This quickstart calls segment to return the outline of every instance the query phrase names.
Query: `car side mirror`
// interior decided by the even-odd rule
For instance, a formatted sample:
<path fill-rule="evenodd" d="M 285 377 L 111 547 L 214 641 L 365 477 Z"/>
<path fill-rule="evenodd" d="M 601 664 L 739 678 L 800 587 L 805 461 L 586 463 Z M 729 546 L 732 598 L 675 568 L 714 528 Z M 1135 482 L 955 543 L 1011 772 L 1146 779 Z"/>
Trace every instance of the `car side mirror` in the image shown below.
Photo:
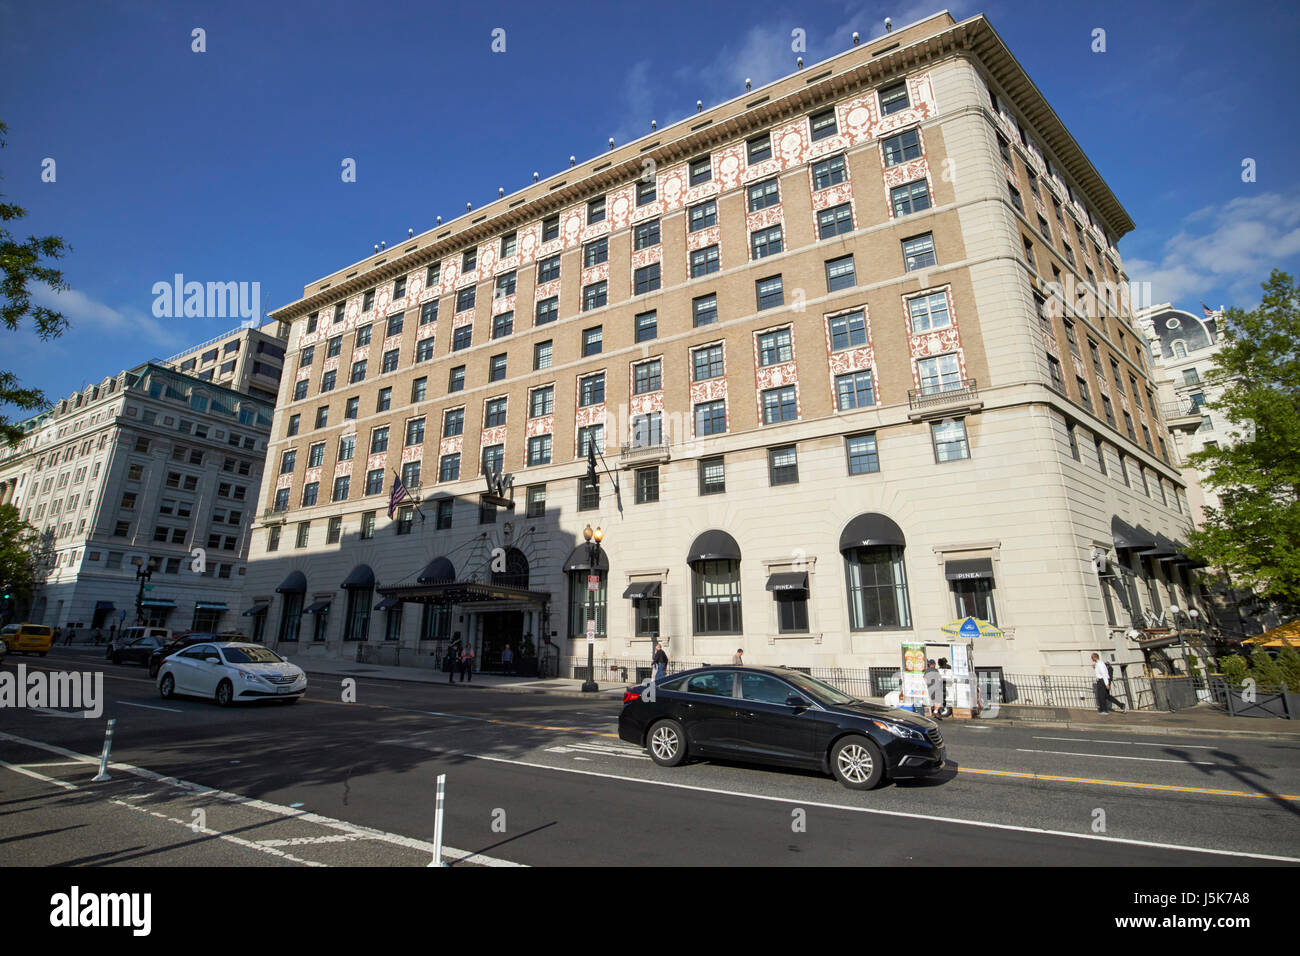
<path fill-rule="evenodd" d="M 792 707 L 805 709 L 810 706 L 809 702 L 806 699 L 799 695 L 790 695 L 786 701 L 786 705 Z"/>
<path fill-rule="evenodd" d="M 221 662 L 220 658 L 216 656 L 208 656 L 204 659 L 206 663 L 215 664 L 220 664 Z"/>

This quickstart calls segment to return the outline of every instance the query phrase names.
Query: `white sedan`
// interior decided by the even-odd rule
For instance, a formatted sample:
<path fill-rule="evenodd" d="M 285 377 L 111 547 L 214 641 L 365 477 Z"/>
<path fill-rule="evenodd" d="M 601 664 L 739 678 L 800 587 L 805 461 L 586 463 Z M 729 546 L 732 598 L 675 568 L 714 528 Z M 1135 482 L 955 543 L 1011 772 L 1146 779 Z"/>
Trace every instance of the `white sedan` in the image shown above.
<path fill-rule="evenodd" d="M 238 642 L 210 642 L 191 646 L 166 658 L 159 669 L 158 688 L 164 700 L 179 695 L 214 698 L 223 707 L 237 701 L 276 699 L 292 703 L 305 694 L 307 680 L 303 670 L 262 645 Z"/>

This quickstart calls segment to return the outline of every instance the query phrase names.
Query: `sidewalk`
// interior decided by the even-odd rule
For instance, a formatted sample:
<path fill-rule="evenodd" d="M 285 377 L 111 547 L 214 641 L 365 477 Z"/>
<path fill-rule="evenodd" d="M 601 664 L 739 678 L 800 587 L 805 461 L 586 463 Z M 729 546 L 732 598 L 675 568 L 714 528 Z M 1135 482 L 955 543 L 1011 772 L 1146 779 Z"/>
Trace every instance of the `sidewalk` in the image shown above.
<path fill-rule="evenodd" d="M 1092 709 L 1011 705 L 1001 705 L 996 717 L 983 717 L 958 723 L 982 727 L 1010 726 L 1065 729 L 1072 731 L 1234 737 L 1268 737 L 1300 743 L 1300 722 L 1279 718 L 1232 717 L 1208 703 L 1177 712 L 1153 711 L 1126 711 L 1104 715 Z M 954 723 L 949 717 L 944 723 Z"/>
<path fill-rule="evenodd" d="M 482 689 L 521 693 L 543 694 L 581 699 L 599 699 L 621 703 L 626 685 L 620 682 L 599 682 L 599 692 L 581 692 L 582 680 L 560 678 L 543 680 L 530 677 L 475 673 L 471 681 L 463 682 L 457 676 L 453 686 L 463 689 Z M 328 676 L 401 681 L 419 683 L 449 685 L 446 672 L 429 668 L 392 666 L 319 658 L 287 657 L 313 677 Z"/>

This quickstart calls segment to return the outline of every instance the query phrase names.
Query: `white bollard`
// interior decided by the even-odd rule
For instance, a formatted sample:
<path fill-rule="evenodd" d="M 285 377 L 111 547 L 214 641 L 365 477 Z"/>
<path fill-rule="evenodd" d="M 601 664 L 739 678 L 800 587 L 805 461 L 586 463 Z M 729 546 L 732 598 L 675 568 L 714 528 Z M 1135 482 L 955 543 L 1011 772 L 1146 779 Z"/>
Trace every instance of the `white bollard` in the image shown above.
<path fill-rule="evenodd" d="M 110 718 L 107 723 L 106 737 L 103 750 L 100 761 L 99 773 L 92 780 L 92 782 L 102 782 L 107 781 L 111 778 L 107 771 L 108 760 L 114 731 L 115 718 Z"/>
<path fill-rule="evenodd" d="M 427 865 L 431 867 L 441 867 L 446 865 L 442 859 L 442 841 L 446 774 L 440 774 L 437 778 L 434 842 L 434 860 Z"/>

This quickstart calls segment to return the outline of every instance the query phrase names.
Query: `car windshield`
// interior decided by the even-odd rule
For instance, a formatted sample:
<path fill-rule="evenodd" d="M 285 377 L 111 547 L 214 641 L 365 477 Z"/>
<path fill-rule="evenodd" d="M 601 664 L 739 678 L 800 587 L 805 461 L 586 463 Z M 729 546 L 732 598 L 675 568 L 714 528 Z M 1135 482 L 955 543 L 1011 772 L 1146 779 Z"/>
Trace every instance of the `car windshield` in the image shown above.
<path fill-rule="evenodd" d="M 279 655 L 267 648 L 259 647 L 226 647 L 224 652 L 227 662 L 233 664 L 264 663 L 277 663 L 283 660 Z"/>
<path fill-rule="evenodd" d="M 798 672 L 784 673 L 783 678 L 814 699 L 822 703 L 833 705 L 841 705 L 855 702 L 855 698 L 840 691 L 829 684 Z"/>

